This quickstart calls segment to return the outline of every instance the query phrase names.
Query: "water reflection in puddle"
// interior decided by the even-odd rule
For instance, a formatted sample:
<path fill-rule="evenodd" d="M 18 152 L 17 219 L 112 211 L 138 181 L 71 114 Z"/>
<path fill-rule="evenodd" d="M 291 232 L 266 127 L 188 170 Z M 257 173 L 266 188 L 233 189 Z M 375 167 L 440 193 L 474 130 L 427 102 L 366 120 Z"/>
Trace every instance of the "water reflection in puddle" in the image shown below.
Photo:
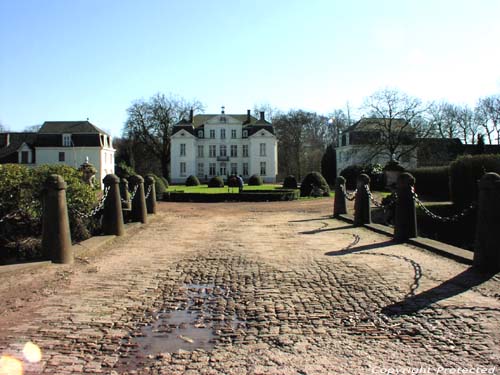
<path fill-rule="evenodd" d="M 165 308 L 154 315 L 151 324 L 143 327 L 131 337 L 124 347 L 128 348 L 127 361 L 128 365 L 140 362 L 147 357 L 152 358 L 161 353 L 172 353 L 180 350 L 193 351 L 197 349 L 210 350 L 219 342 L 228 342 L 236 335 L 238 330 L 244 328 L 245 323 L 237 318 L 234 312 L 228 313 L 226 306 L 231 297 L 231 293 L 229 289 L 209 284 L 187 284 L 179 289 L 180 295 L 172 296 L 172 301 L 165 301 Z"/>

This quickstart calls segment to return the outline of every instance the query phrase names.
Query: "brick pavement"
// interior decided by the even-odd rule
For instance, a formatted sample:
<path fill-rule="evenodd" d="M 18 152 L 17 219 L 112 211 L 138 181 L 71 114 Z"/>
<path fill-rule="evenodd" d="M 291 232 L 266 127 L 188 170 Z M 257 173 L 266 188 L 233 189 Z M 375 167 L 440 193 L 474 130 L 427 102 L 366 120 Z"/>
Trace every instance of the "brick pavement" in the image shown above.
<path fill-rule="evenodd" d="M 466 266 L 410 246 L 392 243 L 385 237 L 330 218 L 331 200 L 292 203 L 208 205 L 161 203 L 160 218 L 132 237 L 120 241 L 95 258 L 82 260 L 75 266 L 60 266 L 58 279 L 43 290 L 44 296 L 32 302 L 27 301 L 15 311 L 4 313 L 0 319 L 0 347 L 3 353 L 19 357 L 23 345 L 28 339 L 39 345 L 43 353 L 42 361 L 34 364 L 25 363 L 26 373 L 69 374 L 123 373 L 136 374 L 358 374 L 380 373 L 389 368 L 399 369 L 420 368 L 427 374 L 440 367 L 452 370 L 478 367 L 499 373 L 500 359 L 500 276 L 477 274 Z"/>

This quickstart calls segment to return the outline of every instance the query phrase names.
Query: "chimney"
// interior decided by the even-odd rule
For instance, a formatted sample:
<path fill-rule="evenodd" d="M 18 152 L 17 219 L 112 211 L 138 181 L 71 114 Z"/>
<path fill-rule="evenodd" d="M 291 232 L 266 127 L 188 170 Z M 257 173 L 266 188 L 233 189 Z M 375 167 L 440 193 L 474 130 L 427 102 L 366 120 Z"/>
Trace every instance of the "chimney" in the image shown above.
<path fill-rule="evenodd" d="M 10 144 L 10 135 L 11 134 L 7 133 L 4 135 L 6 136 L 5 143 L 5 147 L 8 147 Z"/>
<path fill-rule="evenodd" d="M 247 122 L 250 123 L 251 117 L 251 111 L 249 108 L 247 111 Z"/>
<path fill-rule="evenodd" d="M 221 106 L 221 114 L 225 114 L 225 106 Z"/>
<path fill-rule="evenodd" d="M 189 122 L 192 123 L 193 123 L 194 111 L 193 109 L 190 109 Z"/>
<path fill-rule="evenodd" d="M 264 111 L 260 111 L 260 121 L 265 121 L 265 117 L 264 113 L 265 113 Z"/>

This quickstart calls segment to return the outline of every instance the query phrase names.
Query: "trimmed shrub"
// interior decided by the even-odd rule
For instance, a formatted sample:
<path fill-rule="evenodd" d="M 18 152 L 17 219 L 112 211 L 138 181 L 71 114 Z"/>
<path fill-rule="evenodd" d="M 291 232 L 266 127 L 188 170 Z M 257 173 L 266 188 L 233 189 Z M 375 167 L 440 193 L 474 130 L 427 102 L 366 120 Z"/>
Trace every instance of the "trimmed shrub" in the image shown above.
<path fill-rule="evenodd" d="M 249 178 L 248 183 L 249 186 L 258 186 L 263 185 L 263 182 L 262 177 L 256 174 L 254 174 Z"/>
<path fill-rule="evenodd" d="M 415 190 L 417 194 L 424 196 L 429 199 L 442 200 L 449 200 L 449 166 L 444 166 L 442 167 L 426 167 L 413 169 L 408 171 L 410 173 L 415 177 L 416 181 L 415 186 Z"/>
<path fill-rule="evenodd" d="M 163 176 L 162 176 L 160 177 L 159 177 L 163 182 L 166 188 L 170 187 L 169 186 L 169 183 L 167 179 Z"/>
<path fill-rule="evenodd" d="M 190 175 L 186 180 L 185 185 L 188 186 L 196 186 L 200 185 L 200 181 L 199 180 L 196 176 L 192 175 Z"/>
<path fill-rule="evenodd" d="M 209 180 L 208 185 L 209 188 L 215 188 L 224 187 L 224 180 L 219 176 L 214 176 Z"/>
<path fill-rule="evenodd" d="M 238 187 L 239 187 L 239 180 L 237 176 L 230 176 L 227 181 L 228 187 L 233 187 L 231 188 Z"/>
<path fill-rule="evenodd" d="M 477 182 L 485 173 L 490 172 L 500 173 L 500 155 L 469 155 L 460 157 L 450 165 L 450 195 L 453 203 L 459 207 L 465 207 L 469 205 L 477 199 L 478 191 Z"/>
<path fill-rule="evenodd" d="M 285 189 L 296 189 L 298 188 L 298 184 L 296 179 L 295 176 L 291 175 L 288 176 L 284 178 L 283 187 Z"/>
<path fill-rule="evenodd" d="M 318 172 L 312 172 L 307 174 L 302 181 L 300 189 L 300 196 L 302 197 L 309 196 L 313 196 L 314 194 L 318 194 L 322 196 L 329 196 L 330 190 L 327 182 L 323 176 Z"/>

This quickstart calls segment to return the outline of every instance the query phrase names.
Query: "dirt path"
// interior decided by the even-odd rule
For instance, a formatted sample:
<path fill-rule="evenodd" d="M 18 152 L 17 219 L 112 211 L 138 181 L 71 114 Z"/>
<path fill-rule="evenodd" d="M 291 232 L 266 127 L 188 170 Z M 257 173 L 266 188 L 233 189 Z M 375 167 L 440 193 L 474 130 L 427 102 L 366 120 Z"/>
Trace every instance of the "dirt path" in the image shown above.
<path fill-rule="evenodd" d="M 486 277 L 476 274 L 465 266 L 406 245 L 394 244 L 384 237 L 330 218 L 332 201 L 323 199 L 295 202 L 214 204 L 161 203 L 159 218 L 132 237 L 120 240 L 94 258 L 81 260 L 73 266 L 51 266 L 14 275 L 1 274 L 2 315 L 0 319 L 0 352 L 20 358 L 23 345 L 30 339 L 42 349 L 42 361 L 34 364 L 24 363 L 26 373 L 69 374 L 121 373 L 250 374 L 369 374 L 389 368 L 460 368 L 500 366 L 500 276 Z"/>

